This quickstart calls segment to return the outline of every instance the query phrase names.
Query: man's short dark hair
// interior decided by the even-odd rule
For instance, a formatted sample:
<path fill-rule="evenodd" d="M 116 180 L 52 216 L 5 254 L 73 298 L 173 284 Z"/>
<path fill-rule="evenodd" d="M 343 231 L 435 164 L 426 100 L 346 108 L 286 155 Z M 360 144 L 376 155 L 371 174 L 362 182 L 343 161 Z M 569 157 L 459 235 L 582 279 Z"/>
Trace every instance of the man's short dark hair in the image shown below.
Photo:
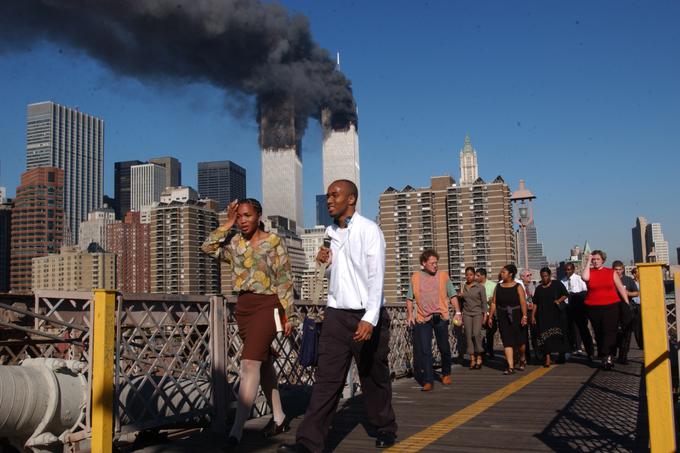
<path fill-rule="evenodd" d="M 358 192 L 358 188 L 355 183 L 349 180 L 345 179 L 341 179 L 336 181 L 347 185 L 348 189 L 348 195 L 353 195 L 355 196 L 355 200 L 358 200 L 359 193 Z"/>
<path fill-rule="evenodd" d="M 616 260 L 612 262 L 612 268 L 620 267 L 625 268 L 625 267 L 622 261 L 618 260 Z"/>
<path fill-rule="evenodd" d="M 569 262 L 571 263 L 566 263 L 565 268 L 571 268 L 569 267 L 576 269 L 575 265 L 574 264 L 574 263 Z"/>
<path fill-rule="evenodd" d="M 476 271 L 476 273 L 480 275 L 485 277 L 487 276 L 487 272 L 485 268 L 478 268 Z"/>
<path fill-rule="evenodd" d="M 431 249 L 426 249 L 428 250 L 423 251 L 421 255 L 420 256 L 420 264 L 424 264 L 429 258 L 434 256 L 435 257 L 439 260 L 439 256 L 437 252 L 435 250 Z"/>

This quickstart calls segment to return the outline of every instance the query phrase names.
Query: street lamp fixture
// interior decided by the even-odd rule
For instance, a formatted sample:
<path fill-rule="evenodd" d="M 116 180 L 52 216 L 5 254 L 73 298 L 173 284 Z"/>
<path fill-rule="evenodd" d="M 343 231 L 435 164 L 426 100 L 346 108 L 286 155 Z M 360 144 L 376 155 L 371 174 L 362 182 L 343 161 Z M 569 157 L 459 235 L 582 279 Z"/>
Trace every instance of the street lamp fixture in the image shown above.
<path fill-rule="evenodd" d="M 532 200 L 536 198 L 525 186 L 525 180 L 521 179 L 519 182 L 519 187 L 512 195 L 510 199 L 514 204 L 516 209 L 519 227 L 519 233 L 522 234 L 523 240 L 523 247 L 524 269 L 529 269 L 528 246 L 526 228 L 533 223 L 533 213 Z"/>

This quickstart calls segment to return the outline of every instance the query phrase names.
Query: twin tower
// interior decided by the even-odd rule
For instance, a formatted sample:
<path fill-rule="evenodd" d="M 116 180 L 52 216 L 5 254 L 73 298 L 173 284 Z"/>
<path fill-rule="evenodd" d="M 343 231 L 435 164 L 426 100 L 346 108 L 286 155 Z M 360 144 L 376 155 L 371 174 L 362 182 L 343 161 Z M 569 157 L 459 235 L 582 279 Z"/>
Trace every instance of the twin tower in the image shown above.
<path fill-rule="evenodd" d="M 268 142 L 261 138 L 268 133 L 268 128 L 281 127 L 280 123 L 274 126 L 266 121 L 260 121 L 260 141 L 262 157 L 262 197 L 264 216 L 278 215 L 295 221 L 298 229 L 304 228 L 301 145 L 298 140 L 288 140 L 286 144 Z M 347 179 L 352 181 L 360 188 L 359 142 L 356 122 L 350 122 L 339 130 L 332 124 L 330 111 L 324 110 L 321 115 L 321 123 L 323 134 L 322 150 L 323 194 L 331 182 L 338 179 Z M 294 120 L 291 116 L 290 128 L 292 133 L 295 129 Z M 356 210 L 360 212 L 360 200 Z"/>

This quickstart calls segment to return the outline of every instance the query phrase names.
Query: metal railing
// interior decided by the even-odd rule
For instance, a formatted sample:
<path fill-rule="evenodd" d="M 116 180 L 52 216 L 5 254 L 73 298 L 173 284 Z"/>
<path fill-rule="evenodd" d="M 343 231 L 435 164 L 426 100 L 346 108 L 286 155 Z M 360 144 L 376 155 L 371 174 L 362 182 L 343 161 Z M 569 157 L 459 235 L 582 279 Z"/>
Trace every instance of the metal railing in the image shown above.
<path fill-rule="evenodd" d="M 219 429 L 226 425 L 230 408 L 235 407 L 239 376 L 239 360 L 242 344 L 235 318 L 235 299 L 218 296 L 199 296 L 128 294 L 117 293 L 111 302 L 116 308 L 110 320 L 115 337 L 112 358 L 95 357 L 96 369 L 106 370 L 108 359 L 113 370 L 112 382 L 103 385 L 104 391 L 110 387 L 112 406 L 109 410 L 115 438 L 132 432 L 163 427 L 212 424 Z M 67 450 L 76 448 L 79 442 L 91 438 L 93 432 L 107 432 L 92 428 L 93 400 L 101 401 L 101 395 L 93 396 L 92 372 L 95 305 L 93 292 L 66 292 L 38 292 L 33 296 L 0 295 L 0 365 L 17 365 L 24 359 L 37 357 L 66 359 L 84 362 L 88 397 L 81 421 L 65 437 Z M 282 390 L 292 386 L 310 386 L 314 379 L 314 368 L 299 365 L 298 354 L 302 340 L 300 329 L 295 329 L 290 337 L 276 339 L 274 345 L 277 356 L 275 364 Z M 412 372 L 413 354 L 412 336 L 406 320 L 405 304 L 391 304 L 386 307 L 391 321 L 389 364 L 394 378 L 406 376 Z M 323 315 L 323 307 L 297 300 L 294 308 L 301 320 L 308 313 L 316 316 Z M 359 389 L 357 370 L 354 365 L 348 378 L 348 396 Z M 264 395 L 259 395 L 254 410 L 255 417 L 268 412 Z M 457 334 L 449 336 L 453 353 L 457 355 Z M 437 350 L 433 347 L 435 361 L 439 360 Z"/>

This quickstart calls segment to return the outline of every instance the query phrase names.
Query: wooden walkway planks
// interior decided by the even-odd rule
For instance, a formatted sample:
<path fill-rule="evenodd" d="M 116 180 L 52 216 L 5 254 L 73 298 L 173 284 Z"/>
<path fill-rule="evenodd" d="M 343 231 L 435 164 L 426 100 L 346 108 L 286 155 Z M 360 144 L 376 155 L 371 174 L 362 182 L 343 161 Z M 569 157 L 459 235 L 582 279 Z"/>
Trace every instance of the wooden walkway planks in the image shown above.
<path fill-rule="evenodd" d="M 618 365 L 613 372 L 602 372 L 577 359 L 566 364 L 554 366 L 548 373 L 437 440 L 422 451 L 490 452 L 495 451 L 560 451 L 572 452 L 603 451 L 645 451 L 647 443 L 646 415 L 640 377 L 641 365 L 641 351 L 631 351 L 631 363 L 626 366 Z M 436 383 L 434 392 L 423 393 L 413 379 L 403 379 L 394 383 L 393 400 L 399 426 L 399 442 L 516 380 L 537 367 L 530 367 L 524 372 L 509 377 L 501 375 L 502 362 L 498 360 L 479 371 L 472 371 L 456 365 L 453 372 L 454 385 L 446 387 Z M 332 451 L 353 453 L 375 449 L 364 414 L 363 399 L 359 396 L 341 403 L 327 444 Z M 199 451 L 206 453 L 220 450 L 220 439 L 201 434 L 175 440 L 168 444 L 156 445 L 137 450 L 146 453 Z M 240 451 L 272 452 L 280 442 L 292 442 L 300 417 L 293 422 L 292 432 L 267 441 L 260 438 L 257 432 L 266 422 L 266 418 L 248 421 Z M 308 397 L 298 395 L 283 402 L 289 413 L 302 414 Z"/>

